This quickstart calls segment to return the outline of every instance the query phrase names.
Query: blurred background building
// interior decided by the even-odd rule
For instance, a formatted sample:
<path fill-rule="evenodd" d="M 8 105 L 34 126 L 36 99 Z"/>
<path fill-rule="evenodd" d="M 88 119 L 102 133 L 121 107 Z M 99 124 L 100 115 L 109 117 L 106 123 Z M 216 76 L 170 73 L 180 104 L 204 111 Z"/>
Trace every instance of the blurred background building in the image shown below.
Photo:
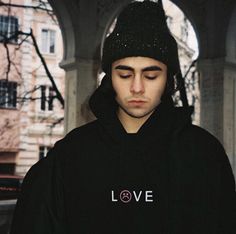
<path fill-rule="evenodd" d="M 59 63 L 62 59 L 63 53 L 62 39 L 61 32 L 56 17 L 44 10 L 36 10 L 29 8 L 0 6 L 0 12 L 0 77 L 0 174 L 11 174 L 24 175 L 32 165 L 42 158 L 58 139 L 62 138 L 64 131 L 63 121 L 64 111 L 62 107 L 55 97 L 55 93 L 51 83 L 47 75 L 30 37 L 15 34 L 18 31 L 29 33 L 31 28 L 36 40 L 41 53 L 60 91 L 64 95 L 65 72 L 59 67 Z M 37 6 L 37 1 L 13 0 L 15 1 L 4 1 L 7 3 L 21 5 L 28 5 Z M 7 40 L 6 37 L 10 38 L 12 35 L 12 40 Z M 50 9 L 50 5 L 46 3 L 48 9 Z"/>

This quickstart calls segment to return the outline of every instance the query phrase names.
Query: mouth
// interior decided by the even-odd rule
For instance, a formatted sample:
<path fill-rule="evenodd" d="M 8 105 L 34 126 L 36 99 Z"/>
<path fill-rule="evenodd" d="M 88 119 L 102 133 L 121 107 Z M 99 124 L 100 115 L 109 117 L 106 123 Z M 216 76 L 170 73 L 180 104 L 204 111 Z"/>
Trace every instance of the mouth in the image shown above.
<path fill-rule="evenodd" d="M 143 103 L 147 101 L 140 99 L 131 99 L 133 100 L 129 100 L 128 102 L 132 102 L 139 103 L 140 102 L 141 103 L 142 102 Z"/>
<path fill-rule="evenodd" d="M 131 100 L 127 102 L 130 104 L 140 105 L 146 103 L 146 101 L 142 100 Z"/>

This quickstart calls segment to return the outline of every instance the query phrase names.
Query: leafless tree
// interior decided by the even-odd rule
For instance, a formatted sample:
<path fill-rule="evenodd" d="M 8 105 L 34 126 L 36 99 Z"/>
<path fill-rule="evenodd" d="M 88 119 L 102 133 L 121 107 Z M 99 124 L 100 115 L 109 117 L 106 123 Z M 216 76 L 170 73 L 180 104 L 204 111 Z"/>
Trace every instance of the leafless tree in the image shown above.
<path fill-rule="evenodd" d="M 15 74 L 21 82 L 19 85 L 24 85 L 24 74 L 22 74 L 19 60 L 16 59 L 21 52 L 22 47 L 26 44 L 29 44 L 35 51 L 41 63 L 40 67 L 43 67 L 46 75 L 50 82 L 54 94 L 49 96 L 46 95 L 44 101 L 52 104 L 56 100 L 58 100 L 62 108 L 64 108 L 64 99 L 60 90 L 57 86 L 54 78 L 40 50 L 32 28 L 30 28 L 26 31 L 23 31 L 19 26 L 17 30 L 13 30 L 10 34 L 4 30 L 0 30 L 0 42 L 2 45 L 2 52 L 5 51 L 3 60 L 1 60 L 1 81 L 4 81 L 6 85 L 11 83 L 11 72 Z M 33 1 L 33 5 L 24 5 L 12 3 L 11 0 L 0 1 L 0 6 L 6 14 L 4 16 L 8 17 L 8 23 L 10 23 L 10 19 L 13 8 L 31 9 L 34 11 L 44 12 L 48 15 L 54 23 L 57 23 L 54 13 L 50 5 L 45 1 L 41 0 Z M 7 116 L 0 123 L 0 139 L 3 145 L 10 144 L 6 146 L 13 149 L 17 141 L 17 135 L 11 134 L 18 131 L 11 131 L 17 126 L 14 120 Z M 23 106 L 30 102 L 38 101 L 42 101 L 42 97 L 35 94 L 42 88 L 38 84 L 31 87 L 26 87 L 17 93 L 16 102 L 17 108 L 20 112 Z M 63 117 L 53 118 L 49 115 L 44 116 L 46 117 L 41 117 L 40 121 L 47 124 L 49 133 L 52 133 L 55 126 L 62 123 L 64 119 Z M 12 100 L 3 97 L 4 93 L 0 86 L 0 107 L 8 106 Z"/>
<path fill-rule="evenodd" d="M 19 67 L 15 62 L 14 57 L 10 53 L 9 46 L 14 39 L 15 52 L 20 50 L 20 48 L 24 43 L 28 43 L 32 44 L 39 58 L 47 76 L 50 81 L 55 94 L 53 98 L 58 99 L 61 104 L 62 108 L 64 108 L 64 99 L 55 82 L 52 74 L 49 69 L 45 60 L 40 50 L 33 32 L 31 27 L 28 32 L 21 31 L 20 29 L 15 31 L 9 35 L 8 34 L 4 34 L 0 32 L 0 41 L 4 46 L 6 54 L 6 60 L 7 62 L 4 70 L 6 83 L 9 79 L 9 75 L 13 67 L 17 72 L 17 73 L 21 78 L 21 73 L 18 68 Z M 34 5 L 28 5 L 14 4 L 10 1 L 6 2 L 7 1 L 0 1 L 0 7 L 3 7 L 8 12 L 8 16 L 10 20 L 11 8 L 19 8 L 32 9 L 36 11 L 44 11 L 55 21 L 56 19 L 52 9 L 48 3 L 41 0 L 37 0 L 39 1 L 34 1 Z M 36 86 L 32 89 L 26 91 L 17 97 L 17 102 L 22 105 L 26 101 L 34 101 L 38 99 L 31 95 L 40 88 Z M 5 104 L 0 101 L 1 106 Z M 49 97 L 46 98 L 49 100 Z"/>

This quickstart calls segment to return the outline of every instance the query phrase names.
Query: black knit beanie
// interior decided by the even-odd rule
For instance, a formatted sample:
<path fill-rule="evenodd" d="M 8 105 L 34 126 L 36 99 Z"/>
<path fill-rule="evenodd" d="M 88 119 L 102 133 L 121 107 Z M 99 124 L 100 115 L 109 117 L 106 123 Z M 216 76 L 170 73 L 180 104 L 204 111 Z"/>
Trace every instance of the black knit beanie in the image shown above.
<path fill-rule="evenodd" d="M 163 9 L 162 2 L 159 0 L 158 3 L 149 1 L 139 2 L 133 2 L 127 5 L 121 12 L 117 19 L 117 22 L 114 31 L 105 39 L 102 58 L 102 68 L 105 73 L 109 72 L 113 62 L 122 58 L 137 56 L 149 57 L 160 61 L 167 65 L 168 69 L 173 75 L 179 72 L 180 68 L 178 55 L 177 44 L 170 32 L 167 25 L 165 13 Z"/>

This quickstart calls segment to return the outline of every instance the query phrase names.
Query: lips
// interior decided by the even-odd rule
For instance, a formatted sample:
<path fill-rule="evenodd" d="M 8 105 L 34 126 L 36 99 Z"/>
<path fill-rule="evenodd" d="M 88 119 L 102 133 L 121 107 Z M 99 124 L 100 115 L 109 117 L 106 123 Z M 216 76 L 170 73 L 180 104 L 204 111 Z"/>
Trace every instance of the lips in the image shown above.
<path fill-rule="evenodd" d="M 147 101 L 142 100 L 131 100 L 127 102 L 132 103 L 143 103 Z"/>
<path fill-rule="evenodd" d="M 131 100 L 127 102 L 130 104 L 135 105 L 141 105 L 147 102 L 143 100 Z"/>

